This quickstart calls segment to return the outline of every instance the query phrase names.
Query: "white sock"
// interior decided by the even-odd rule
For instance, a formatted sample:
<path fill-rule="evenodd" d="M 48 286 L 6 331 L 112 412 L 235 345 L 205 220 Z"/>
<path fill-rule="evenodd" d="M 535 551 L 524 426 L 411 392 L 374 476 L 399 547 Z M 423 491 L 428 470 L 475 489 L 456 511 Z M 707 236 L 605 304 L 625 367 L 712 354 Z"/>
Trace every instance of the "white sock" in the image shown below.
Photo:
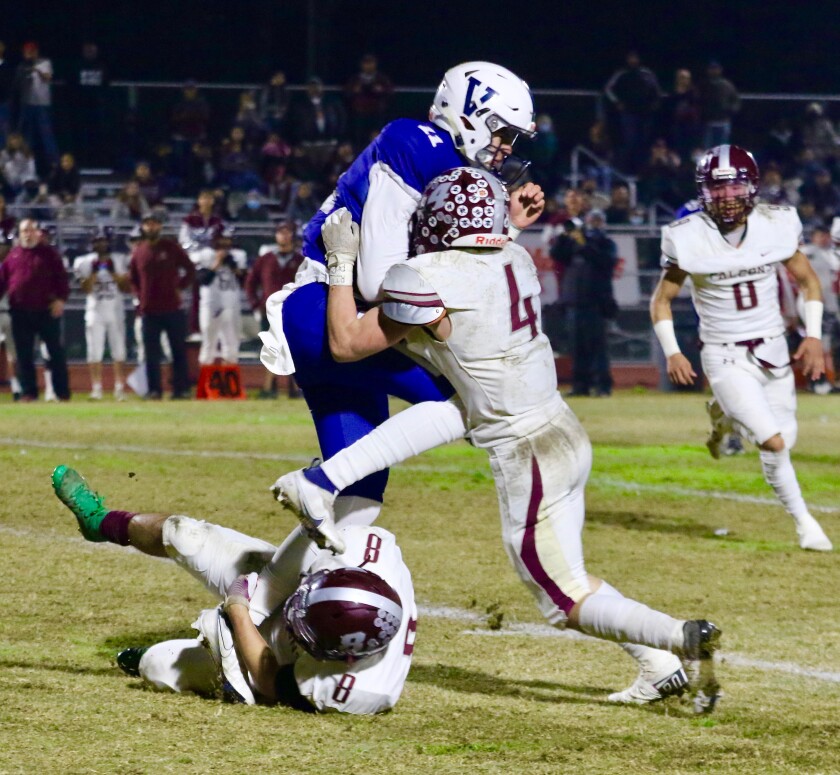
<path fill-rule="evenodd" d="M 21 393 L 22 391 L 20 383 L 16 376 L 12 376 L 10 379 L 10 383 L 11 389 L 13 393 Z"/>
<path fill-rule="evenodd" d="M 683 642 L 682 629 L 684 622 L 624 596 L 617 597 L 604 590 L 603 583 L 598 591 L 586 598 L 580 606 L 578 615 L 580 630 L 585 633 L 596 637 L 621 643 L 641 644 L 657 649 L 672 651 L 681 649 Z"/>
<path fill-rule="evenodd" d="M 333 483 L 339 491 L 373 473 L 386 469 L 412 456 L 463 437 L 466 431 L 466 427 L 460 402 L 454 398 L 447 401 L 431 401 L 413 405 L 391 417 L 364 437 L 335 455 L 321 465 L 321 469 Z"/>
<path fill-rule="evenodd" d="M 789 449 L 786 448 L 779 452 L 774 452 L 766 450 L 759 450 L 759 454 L 765 479 L 772 488 L 787 511 L 796 519 L 806 516 L 808 512 L 791 462 Z"/>
<path fill-rule="evenodd" d="M 629 642 L 619 644 L 621 648 L 637 662 L 641 671 L 652 678 L 658 678 L 665 672 L 670 673 L 675 672 L 680 666 L 679 660 L 669 651 Z M 607 582 L 603 581 L 595 594 L 624 599 L 624 596 Z"/>

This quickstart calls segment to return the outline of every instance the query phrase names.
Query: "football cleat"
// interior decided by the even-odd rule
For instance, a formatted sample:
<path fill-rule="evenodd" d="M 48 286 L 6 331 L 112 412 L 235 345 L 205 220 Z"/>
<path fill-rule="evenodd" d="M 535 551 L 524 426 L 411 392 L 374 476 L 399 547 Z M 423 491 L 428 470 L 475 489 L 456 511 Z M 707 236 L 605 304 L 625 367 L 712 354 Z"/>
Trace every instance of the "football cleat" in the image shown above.
<path fill-rule="evenodd" d="M 334 495 L 327 490 L 315 484 L 306 478 L 303 468 L 281 476 L 271 488 L 276 499 L 287 509 L 293 512 L 300 522 L 308 536 L 321 548 L 330 549 L 335 555 L 345 552 L 345 544 L 335 525 L 333 507 Z"/>
<path fill-rule="evenodd" d="M 705 407 L 711 421 L 712 425 L 706 444 L 713 459 L 719 459 L 724 452 L 728 440 L 729 432 L 728 421 L 720 406 L 716 400 L 714 399 L 706 402 Z"/>
<path fill-rule="evenodd" d="M 116 383 L 114 387 L 114 399 L 117 401 L 125 401 L 125 391 L 123 383 Z"/>
<path fill-rule="evenodd" d="M 86 540 L 94 542 L 101 542 L 107 539 L 100 534 L 100 526 L 108 511 L 104 503 L 104 499 L 92 490 L 83 476 L 73 469 L 65 465 L 58 465 L 52 473 L 52 485 L 56 495 L 74 514 L 78 522 L 80 531 Z"/>
<path fill-rule="evenodd" d="M 727 456 L 732 456 L 745 454 L 745 451 L 742 439 L 739 433 L 734 431 L 729 434 L 723 453 Z"/>
<path fill-rule="evenodd" d="M 834 550 L 832 544 L 815 518 L 808 514 L 796 520 L 796 529 L 800 548 L 813 551 L 824 551 L 826 552 Z"/>
<path fill-rule="evenodd" d="M 713 624 L 705 620 L 688 620 L 683 626 L 683 640 L 682 655 L 689 681 L 694 709 L 696 714 L 711 713 L 722 695 L 721 689 L 714 672 L 714 654 L 719 645 L 721 631 Z"/>
<path fill-rule="evenodd" d="M 101 384 L 94 384 L 90 393 L 90 400 L 102 400 L 103 396 L 103 389 Z"/>
<path fill-rule="evenodd" d="M 688 686 L 688 679 L 684 670 L 681 666 L 678 670 L 659 679 L 649 681 L 642 671 L 628 689 L 608 695 L 609 702 L 628 704 L 647 704 L 659 701 L 672 696 L 682 696 Z"/>
<path fill-rule="evenodd" d="M 129 676 L 140 677 L 139 664 L 143 655 L 148 651 L 148 647 L 132 647 L 125 649 L 117 654 L 116 658 L 116 662 L 119 668 Z"/>

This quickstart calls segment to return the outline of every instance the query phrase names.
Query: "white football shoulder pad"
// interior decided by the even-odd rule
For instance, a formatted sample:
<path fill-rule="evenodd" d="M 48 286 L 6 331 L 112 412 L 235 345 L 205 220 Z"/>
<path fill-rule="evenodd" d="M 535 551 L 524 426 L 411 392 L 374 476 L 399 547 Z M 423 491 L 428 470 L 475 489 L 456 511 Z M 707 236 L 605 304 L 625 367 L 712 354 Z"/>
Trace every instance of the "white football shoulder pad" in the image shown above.
<path fill-rule="evenodd" d="M 389 268 L 382 287 L 387 300 L 381 305 L 385 315 L 395 321 L 410 325 L 427 325 L 440 319 L 446 313 L 445 305 L 435 290 L 422 275 L 407 264 L 397 264 Z"/>

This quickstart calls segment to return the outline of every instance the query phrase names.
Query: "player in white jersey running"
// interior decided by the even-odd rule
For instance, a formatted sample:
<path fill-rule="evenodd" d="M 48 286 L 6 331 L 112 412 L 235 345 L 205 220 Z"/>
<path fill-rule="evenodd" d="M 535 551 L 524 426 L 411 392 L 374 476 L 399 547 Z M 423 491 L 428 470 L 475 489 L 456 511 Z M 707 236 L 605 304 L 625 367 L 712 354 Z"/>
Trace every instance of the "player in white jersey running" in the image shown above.
<path fill-rule="evenodd" d="M 282 704 L 304 710 L 337 711 L 355 714 L 373 714 L 393 709 L 402 692 L 412 659 L 417 619 L 412 580 L 393 535 L 380 527 L 351 525 L 340 530 L 347 549 L 338 557 L 301 538 L 298 527 L 279 548 L 233 530 L 183 516 L 108 510 L 79 473 L 61 464 L 52 474 L 55 495 L 73 512 L 85 539 L 129 545 L 150 556 L 170 557 L 223 602 L 216 608 L 202 611 L 194 625 L 199 637 L 166 641 L 146 648 L 128 648 L 117 656 L 118 665 L 130 675 L 139 676 L 158 689 L 212 695 L 249 704 Z"/>
<path fill-rule="evenodd" d="M 689 385 L 698 377 L 678 346 L 674 333 L 671 305 L 687 277 L 691 277 L 693 302 L 700 320 L 701 360 L 715 398 L 708 406 L 713 425 L 707 444 L 714 458 L 718 458 L 727 433 L 733 426 L 758 446 L 764 477 L 795 522 L 800 548 L 828 552 L 833 546 L 806 506 L 789 456 L 797 437 L 795 384 L 779 300 L 777 264 L 782 263 L 795 278 L 804 297 L 806 336 L 793 356 L 807 378 L 816 379 L 823 373 L 822 330 L 823 305 L 820 283 L 806 256 L 799 249 L 803 229 L 795 208 L 755 203 L 759 178 L 758 168 L 751 154 L 738 146 L 722 145 L 710 149 L 697 165 L 696 179 L 703 209 L 663 228 L 661 242 L 664 271 L 651 300 L 651 315 L 655 332 L 665 353 L 669 378 L 676 384 Z"/>
<path fill-rule="evenodd" d="M 113 231 L 110 227 L 100 227 L 94 233 L 91 239 L 92 252 L 78 257 L 74 263 L 73 270 L 86 296 L 85 325 L 87 356 L 92 386 L 90 397 L 95 400 L 103 398 L 102 372 L 105 344 L 107 340 L 113 362 L 114 382 L 114 397 L 118 400 L 124 400 L 124 365 L 126 358 L 125 293 L 130 291 L 130 279 L 128 273 L 129 256 L 111 251 Z"/>
<path fill-rule="evenodd" d="M 417 256 L 388 270 L 383 285 L 386 302 L 358 319 L 351 284 L 359 233 L 348 212 L 333 214 L 323 228 L 330 272 L 329 324 L 331 349 L 337 360 L 350 361 L 370 355 L 405 339 L 409 350 L 430 363 L 450 380 L 463 404 L 467 434 L 473 444 L 488 450 L 499 500 L 505 549 L 519 576 L 534 595 L 544 616 L 553 626 L 573 628 L 597 637 L 619 642 L 639 663 L 640 675 L 630 689 L 610 695 L 612 701 L 645 703 L 683 692 L 687 682 L 680 656 L 691 673 L 696 711 L 712 711 L 719 694 L 712 658 L 721 632 L 706 620 L 679 620 L 627 598 L 605 582 L 586 574 L 581 535 L 584 518 L 584 490 L 591 466 L 592 449 L 587 434 L 558 392 L 552 348 L 540 325 L 539 286 L 536 268 L 527 252 L 509 241 L 507 195 L 502 185 L 484 171 L 458 167 L 433 180 L 426 189 L 414 227 L 413 246 Z M 285 475 L 274 485 L 280 499 L 293 510 L 314 536 L 333 531 L 329 507 L 343 469 L 329 466 L 335 457 L 319 468 Z M 344 460 L 370 460 L 367 437 L 339 454 Z M 383 437 L 393 428 L 393 419 L 371 433 Z"/>

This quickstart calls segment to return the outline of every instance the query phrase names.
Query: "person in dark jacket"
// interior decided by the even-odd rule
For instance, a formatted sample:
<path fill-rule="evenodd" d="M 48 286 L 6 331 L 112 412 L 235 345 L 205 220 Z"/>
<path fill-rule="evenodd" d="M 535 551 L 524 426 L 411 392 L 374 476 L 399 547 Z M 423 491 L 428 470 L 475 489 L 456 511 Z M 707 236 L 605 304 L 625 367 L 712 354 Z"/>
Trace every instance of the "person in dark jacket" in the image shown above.
<path fill-rule="evenodd" d="M 589 396 L 593 388 L 598 396 L 611 395 L 613 382 L 610 372 L 607 339 L 608 322 L 616 316 L 618 309 L 612 290 L 612 276 L 617 260 L 616 243 L 603 232 L 604 216 L 601 211 L 593 210 L 587 215 L 585 224 L 578 218 L 573 218 L 564 225 L 564 232 L 558 236 L 551 248 L 551 257 L 564 267 L 560 299 L 566 311 L 572 358 L 572 383 L 571 396 Z"/>
<path fill-rule="evenodd" d="M 21 401 L 37 400 L 38 393 L 34 357 L 35 336 L 39 336 L 47 348 L 51 365 L 53 389 L 60 400 L 68 400 L 70 396 L 66 358 L 61 339 L 61 319 L 69 292 L 69 280 L 61 257 L 55 248 L 43 243 L 40 226 L 34 219 L 24 219 L 20 225 L 18 246 L 12 248 L 0 267 L 0 297 L 7 293 L 12 324 L 12 334 L 17 354 L 17 372 L 21 387 Z"/>
<path fill-rule="evenodd" d="M 144 218 L 142 225 L 144 239 L 133 250 L 129 268 L 132 287 L 139 301 L 137 312 L 143 317 L 142 329 L 148 385 L 147 399 L 161 399 L 161 333 L 165 331 L 172 351 L 172 399 L 189 398 L 189 382 L 186 351 L 187 323 L 185 313 L 181 307 L 181 291 L 192 286 L 196 272 L 194 265 L 184 249 L 173 238 L 161 237 L 162 225 L 161 216 L 153 211 Z"/>

